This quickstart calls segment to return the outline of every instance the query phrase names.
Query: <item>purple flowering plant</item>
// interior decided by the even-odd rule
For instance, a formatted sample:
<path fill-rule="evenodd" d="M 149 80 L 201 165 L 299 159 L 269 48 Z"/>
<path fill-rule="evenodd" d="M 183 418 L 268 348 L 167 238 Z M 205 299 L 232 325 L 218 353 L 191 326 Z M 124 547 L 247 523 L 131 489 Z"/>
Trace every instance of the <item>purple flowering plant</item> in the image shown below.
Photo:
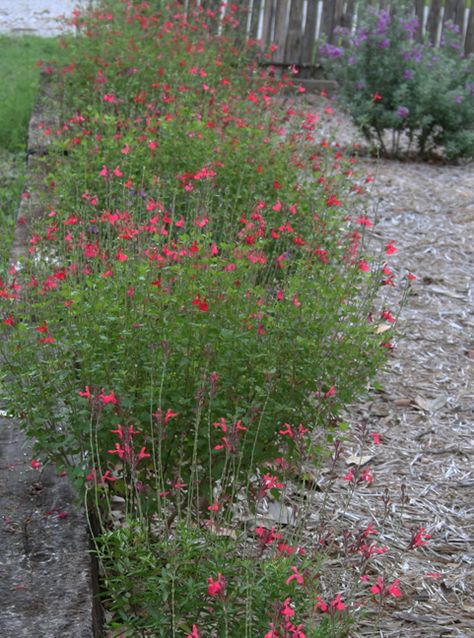
<path fill-rule="evenodd" d="M 387 156 L 413 155 L 424 158 L 440 154 L 449 159 L 474 156 L 474 59 L 464 57 L 459 29 L 451 23 L 445 23 L 440 47 L 435 48 L 427 41 L 419 42 L 419 24 L 417 18 L 399 7 L 390 11 L 370 9 L 362 18 L 354 33 L 338 31 L 336 43 L 323 45 L 320 50 L 320 59 L 329 77 L 335 78 L 339 84 L 338 98 L 375 153 Z"/>

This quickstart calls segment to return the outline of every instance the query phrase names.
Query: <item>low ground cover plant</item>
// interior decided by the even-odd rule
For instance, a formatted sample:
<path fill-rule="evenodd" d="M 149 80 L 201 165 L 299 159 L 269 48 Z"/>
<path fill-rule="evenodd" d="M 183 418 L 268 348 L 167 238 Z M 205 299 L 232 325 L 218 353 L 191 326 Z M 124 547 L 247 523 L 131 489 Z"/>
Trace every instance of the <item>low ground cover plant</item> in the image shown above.
<path fill-rule="evenodd" d="M 459 28 L 451 23 L 446 24 L 440 46 L 435 48 L 430 42 L 420 43 L 416 38 L 419 21 L 407 12 L 395 9 L 389 10 L 369 10 L 353 34 L 343 29 L 339 30 L 340 46 L 322 45 L 321 58 L 329 73 L 337 79 L 339 84 L 338 95 L 354 122 L 370 143 L 383 155 L 408 155 L 413 152 L 422 158 L 430 157 L 435 153 L 451 159 L 462 157 L 472 158 L 474 154 L 474 64 L 472 56 L 466 58 L 463 53 Z M 384 135 L 387 131 L 392 135 L 389 139 Z"/>
<path fill-rule="evenodd" d="M 396 278 L 387 260 L 397 248 L 390 243 L 377 252 L 363 186 L 371 177 L 356 174 L 355 162 L 317 132 L 319 115 L 281 93 L 300 93 L 296 76 L 258 67 L 259 48 L 253 43 L 238 46 L 235 34 L 242 16 L 232 3 L 223 16 L 203 7 L 126 2 L 100 5 L 86 13 L 74 12 L 78 37 L 65 41 L 69 62 L 47 71 L 64 86 L 63 124 L 56 132 L 41 124 L 44 135 L 54 138 L 58 161 L 45 183 L 45 216 L 31 227 L 29 256 L 1 281 L 2 327 L 9 339 L 3 346 L 5 403 L 36 442 L 35 469 L 50 461 L 71 475 L 89 510 L 102 570 L 107 627 L 118 636 L 252 636 L 304 638 L 344 635 L 361 605 L 345 603 L 363 575 L 366 584 L 374 544 L 366 545 L 371 528 L 328 536 L 325 504 L 318 510 L 319 524 L 308 531 L 319 461 L 332 455 L 334 476 L 341 451 L 341 410 L 362 393 L 391 350 L 395 310 L 389 306 Z M 344 539 L 349 566 L 341 580 L 324 571 L 322 549 Z M 356 467 L 344 476 L 350 493 L 373 482 L 369 468 Z M 386 598 L 400 596 L 397 584 L 382 579 L 373 592 L 378 610 Z"/>

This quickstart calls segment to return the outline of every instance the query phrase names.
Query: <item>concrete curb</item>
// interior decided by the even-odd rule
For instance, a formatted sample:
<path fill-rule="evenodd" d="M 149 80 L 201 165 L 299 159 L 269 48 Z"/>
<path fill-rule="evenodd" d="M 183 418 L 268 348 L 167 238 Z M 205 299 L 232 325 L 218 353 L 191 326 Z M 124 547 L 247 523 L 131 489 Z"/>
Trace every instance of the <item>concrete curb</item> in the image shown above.
<path fill-rule="evenodd" d="M 85 512 L 78 506 L 75 493 L 67 478 L 58 476 L 53 467 L 35 470 L 31 466 L 31 445 L 14 420 L 2 418 L 0 422 L 0 598 L 0 636 L 7 638 L 94 638 L 92 565 Z M 27 176 L 27 185 L 31 192 L 31 197 L 22 201 L 19 213 L 22 223 L 17 225 L 11 255 L 12 263 L 18 262 L 28 249 L 28 223 L 46 212 L 41 204 L 41 190 L 47 170 L 47 138 L 38 127 L 40 120 L 54 132 L 58 123 L 55 81 L 44 78 L 36 107 L 30 123 Z"/>

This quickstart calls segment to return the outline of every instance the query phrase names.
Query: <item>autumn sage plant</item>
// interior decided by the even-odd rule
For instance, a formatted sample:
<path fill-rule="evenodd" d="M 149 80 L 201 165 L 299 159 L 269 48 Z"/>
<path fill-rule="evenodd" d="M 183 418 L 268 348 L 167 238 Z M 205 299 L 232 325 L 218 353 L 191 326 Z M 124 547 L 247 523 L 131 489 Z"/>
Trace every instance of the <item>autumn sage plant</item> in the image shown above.
<path fill-rule="evenodd" d="M 263 55 L 256 42 L 243 42 L 240 25 L 245 18 L 233 2 L 216 12 L 200 5 L 129 2 L 106 3 L 74 16 L 75 37 L 63 40 L 69 64 L 48 70 L 49 78 L 62 86 L 61 125 L 55 131 L 40 123 L 41 133 L 51 139 L 54 165 L 41 194 L 44 217 L 29 224 L 29 254 L 0 285 L 3 332 L 3 401 L 35 442 L 35 468 L 51 462 L 69 474 L 87 504 L 101 566 L 106 625 L 118 636 L 264 636 L 268 638 L 342 636 L 352 620 L 341 582 L 322 590 L 322 534 L 303 539 L 312 484 L 307 467 L 317 467 L 341 432 L 341 409 L 361 395 L 391 350 L 396 311 L 389 301 L 397 280 L 387 261 L 395 246 L 377 247 L 365 187 L 370 178 L 318 131 L 319 115 L 305 104 L 296 74 L 258 65 Z M 286 508 L 289 493 L 303 505 Z"/>

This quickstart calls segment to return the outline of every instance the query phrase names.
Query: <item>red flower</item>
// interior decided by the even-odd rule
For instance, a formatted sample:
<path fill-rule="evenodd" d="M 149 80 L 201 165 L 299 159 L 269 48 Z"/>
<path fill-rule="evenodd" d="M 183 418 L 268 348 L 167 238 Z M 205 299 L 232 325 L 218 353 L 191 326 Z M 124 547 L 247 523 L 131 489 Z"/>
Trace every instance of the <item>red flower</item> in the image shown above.
<path fill-rule="evenodd" d="M 331 607 L 337 611 L 342 611 L 346 608 L 344 604 L 341 600 L 341 595 L 342 594 L 338 593 L 334 600 L 330 603 Z"/>
<path fill-rule="evenodd" d="M 262 486 L 259 493 L 259 498 L 265 495 L 266 491 L 270 490 L 274 488 L 281 489 L 284 487 L 284 484 L 278 481 L 278 478 L 267 473 L 262 478 Z"/>
<path fill-rule="evenodd" d="M 362 226 L 366 226 L 368 228 L 372 227 L 373 223 L 369 220 L 367 215 L 363 215 L 361 214 L 358 219 L 356 223 Z"/>
<path fill-rule="evenodd" d="M 284 424 L 284 429 L 279 430 L 279 433 L 282 435 L 287 435 L 292 439 L 294 439 L 294 433 L 291 428 L 291 426 L 287 423 Z"/>
<path fill-rule="evenodd" d="M 283 604 L 281 611 L 280 610 L 280 615 L 284 616 L 286 622 L 290 622 L 289 621 L 290 618 L 294 617 L 295 613 L 294 609 L 290 606 L 291 602 L 291 598 L 286 598 Z"/>
<path fill-rule="evenodd" d="M 376 102 L 380 102 L 382 100 L 382 96 L 376 91 L 375 92 L 373 95 L 373 101 Z"/>
<path fill-rule="evenodd" d="M 343 480 L 347 481 L 351 481 L 354 479 L 354 475 L 352 469 L 349 469 L 345 476 L 344 475 Z"/>
<path fill-rule="evenodd" d="M 100 482 L 100 483 L 104 483 L 105 481 L 112 482 L 116 481 L 117 479 L 111 474 L 110 470 L 107 470 L 102 476 Z"/>
<path fill-rule="evenodd" d="M 215 445 L 213 449 L 217 451 L 219 451 L 223 449 L 227 449 L 227 450 L 231 451 L 231 446 L 227 438 L 226 437 L 222 437 L 221 439 L 223 443 Z"/>
<path fill-rule="evenodd" d="M 150 458 L 151 455 L 150 454 L 145 452 L 145 447 L 142 447 L 140 451 L 137 455 L 137 463 L 141 460 L 145 458 Z"/>
<path fill-rule="evenodd" d="M 118 249 L 116 255 L 117 260 L 121 261 L 122 262 L 126 261 L 128 258 L 128 256 L 124 253 L 121 252 L 120 249 Z"/>
<path fill-rule="evenodd" d="M 399 579 L 396 579 L 392 585 L 386 590 L 384 580 L 379 576 L 377 580 L 377 583 L 372 586 L 370 591 L 375 594 L 384 597 L 391 595 L 397 597 L 401 597 L 401 592 L 398 587 Z"/>
<path fill-rule="evenodd" d="M 394 596 L 395 597 L 399 597 L 401 596 L 401 592 L 397 585 L 401 581 L 397 578 L 392 585 L 388 588 L 388 593 Z"/>
<path fill-rule="evenodd" d="M 188 638 L 200 638 L 198 631 L 197 626 L 193 624 L 192 630 L 191 634 L 189 634 L 185 637 Z"/>
<path fill-rule="evenodd" d="M 221 428 L 222 432 L 226 434 L 228 430 L 226 422 L 224 417 L 221 417 L 220 421 L 216 422 L 213 423 L 214 426 L 217 427 Z"/>
<path fill-rule="evenodd" d="M 277 532 L 275 532 L 275 529 L 268 530 L 263 527 L 255 527 L 255 531 L 260 540 L 259 542 L 264 546 L 268 544 L 268 545 L 272 545 L 274 540 L 279 540 L 282 536 Z"/>
<path fill-rule="evenodd" d="M 331 194 L 328 199 L 327 202 L 328 206 L 337 206 L 341 205 L 341 201 L 339 200 L 335 194 Z"/>
<path fill-rule="evenodd" d="M 318 595 L 317 598 L 317 602 L 315 606 L 316 611 L 318 608 L 322 613 L 326 613 L 328 610 L 328 605 L 322 600 L 321 596 Z"/>
<path fill-rule="evenodd" d="M 30 464 L 32 468 L 33 469 L 38 471 L 41 466 L 41 462 L 35 459 L 32 459 Z"/>
<path fill-rule="evenodd" d="M 389 311 L 388 310 L 382 312 L 381 318 L 391 323 L 393 323 L 397 320 L 396 319 L 393 314 Z"/>
<path fill-rule="evenodd" d="M 425 532 L 425 528 L 420 528 L 418 532 L 412 533 L 412 538 L 409 545 L 409 550 L 417 547 L 421 547 L 426 545 L 426 541 L 430 539 L 431 535 Z"/>
<path fill-rule="evenodd" d="M 196 298 L 192 301 L 192 305 L 196 306 L 200 309 L 199 310 L 203 312 L 207 312 L 208 310 L 208 304 L 206 299 L 201 300 L 200 294 L 198 294 Z"/>
<path fill-rule="evenodd" d="M 369 473 L 371 472 L 371 468 L 369 467 L 367 467 L 362 475 L 359 480 L 360 482 L 365 481 L 369 484 L 371 484 L 373 481 L 373 476 Z"/>
<path fill-rule="evenodd" d="M 296 580 L 298 584 L 303 585 L 304 585 L 304 580 L 303 576 L 299 573 L 298 568 L 294 566 L 289 567 L 293 572 L 286 581 L 286 585 L 290 584 L 293 580 Z"/>
<path fill-rule="evenodd" d="M 165 424 L 167 424 L 170 419 L 175 417 L 178 416 L 178 413 L 174 413 L 170 408 L 168 408 L 164 419 Z"/>
<path fill-rule="evenodd" d="M 36 329 L 37 332 L 42 332 L 46 333 L 47 331 L 48 330 L 46 321 L 44 321 L 42 325 L 43 326 L 37 326 Z"/>
<path fill-rule="evenodd" d="M 116 398 L 113 390 L 112 389 L 108 395 L 104 394 L 104 388 L 102 388 L 101 392 L 98 396 L 99 399 L 105 404 L 111 403 L 113 404 L 117 404 L 117 400 Z"/>
<path fill-rule="evenodd" d="M 207 579 L 209 584 L 208 587 L 208 594 L 212 597 L 217 596 L 221 597 L 225 590 L 225 582 L 221 574 L 222 573 L 218 573 L 217 579 L 215 582 L 211 576 Z"/>
<path fill-rule="evenodd" d="M 85 391 L 79 391 L 79 395 L 82 397 L 90 399 L 91 397 L 91 395 L 90 390 L 88 385 L 85 386 Z"/>

